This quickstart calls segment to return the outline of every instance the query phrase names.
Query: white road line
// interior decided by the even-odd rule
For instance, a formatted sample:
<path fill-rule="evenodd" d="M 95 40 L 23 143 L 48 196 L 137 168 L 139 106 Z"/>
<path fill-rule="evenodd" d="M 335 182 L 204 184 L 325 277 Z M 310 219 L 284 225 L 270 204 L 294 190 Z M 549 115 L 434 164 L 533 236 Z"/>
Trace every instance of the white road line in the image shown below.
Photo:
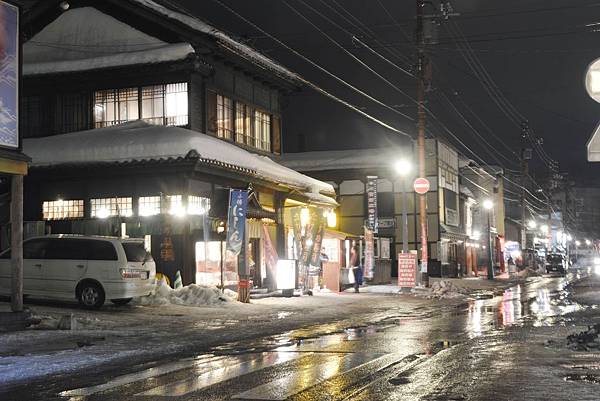
<path fill-rule="evenodd" d="M 112 380 L 102 384 L 84 388 L 80 388 L 61 392 L 60 396 L 66 397 L 79 396 L 88 396 L 100 392 L 108 390 L 135 382 L 185 369 L 194 368 L 202 368 L 206 364 L 209 368 L 213 362 L 221 361 L 224 357 L 219 355 L 218 357 L 212 355 L 204 355 L 197 358 L 180 360 L 180 361 L 158 366 L 141 371 L 116 377 Z"/>
<path fill-rule="evenodd" d="M 307 355 L 310 353 L 276 352 L 264 352 L 266 353 L 253 354 L 253 359 L 244 361 L 226 366 L 227 361 L 221 362 L 221 367 L 189 379 L 182 380 L 157 387 L 134 395 L 138 396 L 150 396 L 179 397 L 205 388 L 215 384 L 269 367 L 281 364 Z"/>
<path fill-rule="evenodd" d="M 236 399 L 274 401 L 282 401 L 286 400 L 291 396 L 299 393 L 304 390 L 314 386 L 332 377 L 345 373 L 383 357 L 383 354 L 372 354 L 357 353 L 346 355 L 335 355 L 329 356 L 325 362 L 321 364 L 313 364 L 285 376 L 236 395 L 231 398 Z"/>

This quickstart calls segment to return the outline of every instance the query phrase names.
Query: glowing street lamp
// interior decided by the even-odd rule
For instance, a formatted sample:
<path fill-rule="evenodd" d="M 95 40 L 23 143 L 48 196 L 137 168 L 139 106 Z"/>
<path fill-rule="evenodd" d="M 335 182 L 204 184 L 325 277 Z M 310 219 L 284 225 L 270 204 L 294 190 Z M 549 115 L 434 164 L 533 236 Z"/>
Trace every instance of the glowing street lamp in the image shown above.
<path fill-rule="evenodd" d="M 537 228 L 537 222 L 534 220 L 529 220 L 527 224 L 529 229 L 531 229 L 533 230 Z"/>
<path fill-rule="evenodd" d="M 589 246 L 591 245 L 591 241 L 587 239 L 586 238 L 585 243 L 588 247 Z"/>

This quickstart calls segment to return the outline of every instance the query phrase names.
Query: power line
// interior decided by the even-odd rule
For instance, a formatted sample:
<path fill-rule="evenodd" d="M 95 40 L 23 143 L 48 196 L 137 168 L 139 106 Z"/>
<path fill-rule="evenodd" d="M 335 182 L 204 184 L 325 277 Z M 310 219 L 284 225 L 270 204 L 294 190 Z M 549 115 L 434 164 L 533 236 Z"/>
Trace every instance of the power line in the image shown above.
<path fill-rule="evenodd" d="M 273 40 L 296 55 L 340 82 L 342 82 L 348 87 L 352 89 L 356 92 L 366 97 L 371 99 L 377 103 L 383 103 L 361 91 L 317 64 L 287 45 L 252 22 L 219 0 L 212 0 L 251 26 L 258 31 L 268 36 Z M 341 99 L 330 93 L 313 83 L 301 77 L 299 77 L 302 83 L 329 98 L 349 108 L 376 123 L 392 131 L 412 139 L 411 135 L 380 120 L 361 110 L 348 102 Z"/>

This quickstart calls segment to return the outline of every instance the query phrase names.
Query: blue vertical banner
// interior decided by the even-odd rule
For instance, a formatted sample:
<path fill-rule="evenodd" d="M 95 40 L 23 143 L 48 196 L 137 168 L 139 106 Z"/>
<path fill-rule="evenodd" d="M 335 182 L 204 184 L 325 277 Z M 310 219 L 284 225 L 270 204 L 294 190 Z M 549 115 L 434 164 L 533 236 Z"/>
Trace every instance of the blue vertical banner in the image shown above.
<path fill-rule="evenodd" d="M 367 217 L 366 228 L 374 233 L 378 233 L 378 217 L 377 194 L 377 184 L 378 176 L 367 176 L 366 179 L 367 210 Z"/>
<path fill-rule="evenodd" d="M 241 190 L 231 189 L 230 192 L 228 213 L 227 236 L 227 250 L 231 252 L 235 255 L 239 255 L 244 245 L 244 236 L 247 210 L 248 206 L 248 190 Z"/>
<path fill-rule="evenodd" d="M 15 6 L 0 0 L 0 147 L 19 148 L 18 124 L 19 88 L 18 80 L 19 62 L 19 9 Z"/>

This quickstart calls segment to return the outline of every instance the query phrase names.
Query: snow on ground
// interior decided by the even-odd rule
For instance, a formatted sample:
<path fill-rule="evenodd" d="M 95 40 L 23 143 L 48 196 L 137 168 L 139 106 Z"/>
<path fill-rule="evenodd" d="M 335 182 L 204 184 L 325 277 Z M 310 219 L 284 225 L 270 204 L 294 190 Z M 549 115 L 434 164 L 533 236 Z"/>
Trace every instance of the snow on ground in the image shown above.
<path fill-rule="evenodd" d="M 222 305 L 227 302 L 235 302 L 237 299 L 237 293 L 228 289 L 223 292 L 215 287 L 193 284 L 176 289 L 171 288 L 162 280 L 157 282 L 156 290 L 150 296 L 138 298 L 134 301 L 141 305 L 164 305 L 169 304 L 195 306 L 209 306 Z"/>

